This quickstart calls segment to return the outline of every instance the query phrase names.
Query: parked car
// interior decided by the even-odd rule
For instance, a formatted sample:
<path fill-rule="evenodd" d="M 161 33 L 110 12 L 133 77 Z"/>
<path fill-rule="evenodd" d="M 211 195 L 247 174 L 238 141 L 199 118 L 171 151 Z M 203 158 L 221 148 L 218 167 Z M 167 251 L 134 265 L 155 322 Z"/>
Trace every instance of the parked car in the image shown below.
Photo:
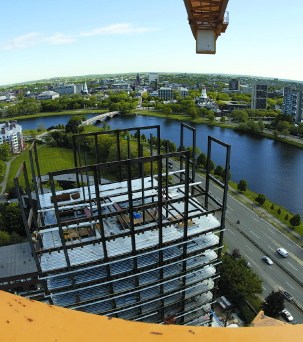
<path fill-rule="evenodd" d="M 263 256 L 262 259 L 263 261 L 269 265 L 273 265 L 273 261 L 267 256 Z"/>
<path fill-rule="evenodd" d="M 287 309 L 283 309 L 281 313 L 281 314 L 286 320 L 290 322 L 293 321 L 293 317 Z"/>
<path fill-rule="evenodd" d="M 293 298 L 292 295 L 285 291 L 283 291 L 283 294 L 286 299 L 291 302 L 292 300 L 293 302 Z"/>
<path fill-rule="evenodd" d="M 288 255 L 288 253 L 283 247 L 282 249 L 281 247 L 277 249 L 277 253 L 284 257 L 285 259 Z"/>

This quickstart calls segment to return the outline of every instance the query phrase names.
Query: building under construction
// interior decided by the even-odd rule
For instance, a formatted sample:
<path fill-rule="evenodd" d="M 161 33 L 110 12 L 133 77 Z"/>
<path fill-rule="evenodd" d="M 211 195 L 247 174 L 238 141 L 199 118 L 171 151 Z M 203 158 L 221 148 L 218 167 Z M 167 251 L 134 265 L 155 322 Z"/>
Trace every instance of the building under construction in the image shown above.
<path fill-rule="evenodd" d="M 35 142 L 29 151 L 30 165 L 22 164 L 15 179 L 16 187 L 26 230 L 38 271 L 42 287 L 39 294 L 43 301 L 60 306 L 92 313 L 138 321 L 160 323 L 173 323 L 187 325 L 206 325 L 211 323 L 216 284 L 219 277 L 219 269 L 223 238 L 227 192 L 227 175 L 219 180 L 209 173 L 209 164 L 204 177 L 196 176 L 196 133 L 194 128 L 181 123 L 180 130 L 180 146 L 177 152 L 169 152 L 168 143 L 161 140 L 160 126 L 148 126 L 76 135 L 73 138 L 75 168 L 50 172 L 45 176 L 40 173 L 39 158 Z M 213 145 L 223 150 L 225 170 L 229 171 L 230 146 L 212 137 L 208 137 L 207 161 L 212 159 Z M 112 141 L 110 161 L 104 161 L 104 141 Z M 212 183 L 221 189 L 221 198 L 214 197 L 209 190 Z M 184 148 L 184 140 L 190 141 L 191 149 Z M 57 190 L 59 182 L 64 183 L 64 190 Z"/>

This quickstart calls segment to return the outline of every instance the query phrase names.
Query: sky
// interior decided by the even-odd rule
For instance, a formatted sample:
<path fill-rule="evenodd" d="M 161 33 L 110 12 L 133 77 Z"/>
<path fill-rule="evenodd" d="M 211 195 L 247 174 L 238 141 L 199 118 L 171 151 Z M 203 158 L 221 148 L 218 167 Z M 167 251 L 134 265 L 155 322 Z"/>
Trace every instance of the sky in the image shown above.
<path fill-rule="evenodd" d="M 0 85 L 10 84 L 55 77 L 65 77 L 101 74 L 137 73 L 160 72 L 246 75 L 278 78 L 303 81 L 303 46 L 302 42 L 303 32 L 302 18 L 303 8 L 303 0 L 292 0 L 288 2 L 280 0 L 229 0 L 227 8 L 229 15 L 229 25 L 226 31 L 217 39 L 216 55 L 203 55 L 195 53 L 195 41 L 188 23 L 187 14 L 183 0 L 54 0 L 50 1 L 32 0 L 16 0 L 12 1 L 1 1 L 0 32 Z"/>

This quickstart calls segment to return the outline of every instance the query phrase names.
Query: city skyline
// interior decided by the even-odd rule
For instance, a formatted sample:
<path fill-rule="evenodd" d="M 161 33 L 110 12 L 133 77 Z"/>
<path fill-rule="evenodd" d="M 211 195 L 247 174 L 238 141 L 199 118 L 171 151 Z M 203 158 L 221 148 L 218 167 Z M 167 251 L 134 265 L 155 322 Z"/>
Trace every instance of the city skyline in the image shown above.
<path fill-rule="evenodd" d="M 0 62 L 1 66 L 0 85 L 10 84 L 57 77 L 68 77 L 95 74 L 139 73 L 154 72 L 164 73 L 171 72 L 242 75 L 303 81 L 303 72 L 301 68 L 300 57 L 303 49 L 297 38 L 301 29 L 299 16 L 303 9 L 303 3 L 298 0 L 293 1 L 290 6 L 285 8 L 280 0 L 273 3 L 257 0 L 251 3 L 245 3 L 239 0 L 229 0 L 227 8 L 230 20 L 226 32 L 217 39 L 217 55 L 196 55 L 195 50 L 195 40 L 188 24 L 187 13 L 183 1 L 168 0 L 164 2 L 159 0 L 142 4 L 139 0 L 132 0 L 121 3 L 91 0 L 84 4 L 77 0 L 63 3 L 55 0 L 50 4 L 31 1 L 25 2 L 17 1 L 12 3 L 6 2 L 2 4 L 3 17 L 0 26 Z"/>

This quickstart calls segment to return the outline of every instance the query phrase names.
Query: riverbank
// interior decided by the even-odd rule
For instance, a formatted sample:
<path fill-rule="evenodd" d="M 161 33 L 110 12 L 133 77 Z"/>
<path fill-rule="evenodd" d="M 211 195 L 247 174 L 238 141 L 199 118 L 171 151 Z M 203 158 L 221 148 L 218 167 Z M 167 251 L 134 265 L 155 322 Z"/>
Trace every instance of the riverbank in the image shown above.
<path fill-rule="evenodd" d="M 210 126 L 217 126 L 217 127 L 230 129 L 246 134 L 263 137 L 273 140 L 277 141 L 297 147 L 303 150 L 303 139 L 293 136 L 288 135 L 283 137 L 281 136 L 275 136 L 274 131 L 268 130 L 270 129 L 265 129 L 263 132 L 255 133 L 244 131 L 238 129 L 238 123 L 226 122 L 221 122 L 216 120 L 211 122 L 206 118 L 197 118 L 193 119 L 190 115 L 179 113 L 181 114 L 166 114 L 160 111 L 141 110 L 139 111 L 134 111 L 131 113 L 125 115 L 138 115 L 159 117 L 177 121 L 184 121 L 196 124 L 204 124 Z"/>
<path fill-rule="evenodd" d="M 264 137 L 273 140 L 277 141 L 297 147 L 303 150 L 303 139 L 296 137 L 288 135 L 283 137 L 281 136 L 275 136 L 274 132 L 267 129 L 266 128 L 263 132 L 257 133 L 244 132 L 244 131 L 238 129 L 238 124 L 230 122 L 222 122 L 215 120 L 211 122 L 206 118 L 195 118 L 193 119 L 190 115 L 182 113 L 174 114 L 167 114 L 160 111 L 150 110 L 139 110 L 137 109 L 122 115 L 129 116 L 137 115 L 158 117 L 176 121 L 185 121 L 191 123 L 198 124 L 202 124 L 210 126 L 217 126 L 217 127 L 230 129 L 241 132 L 246 134 Z M 0 118 L 0 122 L 11 120 L 21 120 L 52 116 L 69 115 L 75 115 L 79 114 L 83 115 L 88 114 L 94 114 L 99 115 L 108 112 L 108 110 L 100 109 L 78 109 L 76 110 L 69 110 L 58 112 L 42 112 L 34 114 L 21 116 Z"/>
<path fill-rule="evenodd" d="M 205 151 L 205 140 L 207 140 L 207 136 L 212 135 L 223 141 L 227 142 L 233 146 L 233 178 L 236 183 L 241 179 L 246 179 L 250 187 L 258 193 L 264 193 L 266 197 L 282 205 L 290 210 L 289 218 L 294 215 L 290 213 L 302 213 L 302 207 L 298 199 L 302 197 L 299 192 L 303 182 L 296 178 L 298 173 L 295 168 L 288 169 L 289 162 L 293 163 L 295 157 L 298 162 L 298 166 L 302 164 L 303 160 L 301 151 L 290 148 L 285 144 L 275 143 L 267 139 L 253 138 L 248 135 L 236 133 L 236 130 L 223 130 L 215 124 L 201 125 L 203 120 L 199 119 L 200 123 L 195 127 L 199 136 L 199 147 L 201 151 Z M 163 136 L 178 145 L 180 138 L 180 123 L 191 119 L 187 114 L 179 115 L 177 121 L 174 115 L 166 115 L 160 112 L 146 111 L 145 115 L 123 115 L 111 121 L 105 122 L 115 129 L 120 129 L 124 127 L 128 127 L 152 125 L 161 125 Z M 100 130 L 101 125 L 98 126 L 86 126 L 85 132 Z M 215 164 L 221 165 L 221 160 L 213 155 Z M 54 125 L 53 121 L 47 119 L 46 127 Z M 293 190 L 291 197 L 286 190 L 288 187 Z M 69 120 L 68 116 L 64 117 L 63 124 Z M 283 165 L 277 168 L 283 156 Z M 238 142 L 242 135 L 243 137 L 243 144 Z M 276 182 L 274 187 L 270 183 L 272 179 Z M 272 196 L 277 194 L 277 190 L 281 192 L 281 196 Z M 258 158 L 263 150 L 264 158 Z M 274 169 L 270 169 L 269 165 L 277 165 Z M 284 216 L 280 215 L 279 219 L 283 221 Z M 256 154 L 252 153 L 253 150 L 260 151 Z M 54 122 L 61 121 L 54 117 Z M 270 157 L 278 153 L 276 158 Z M 281 205 L 275 205 L 276 209 Z M 26 120 L 23 125 L 26 127 Z M 292 184 L 297 184 L 296 188 Z M 243 165 L 238 168 L 237 165 Z M 287 174 L 288 178 L 283 176 Z M 283 182 L 279 181 L 284 178 Z"/>
<path fill-rule="evenodd" d="M 52 116 L 69 115 L 77 115 L 82 114 L 80 115 L 90 114 L 94 114 L 98 115 L 103 113 L 108 112 L 108 110 L 98 109 L 79 109 L 75 110 L 69 110 L 58 112 L 41 112 L 34 114 L 20 116 L 10 117 L 0 118 L 0 122 L 2 122 L 14 120 L 19 120 L 32 119 L 36 118 Z"/>

